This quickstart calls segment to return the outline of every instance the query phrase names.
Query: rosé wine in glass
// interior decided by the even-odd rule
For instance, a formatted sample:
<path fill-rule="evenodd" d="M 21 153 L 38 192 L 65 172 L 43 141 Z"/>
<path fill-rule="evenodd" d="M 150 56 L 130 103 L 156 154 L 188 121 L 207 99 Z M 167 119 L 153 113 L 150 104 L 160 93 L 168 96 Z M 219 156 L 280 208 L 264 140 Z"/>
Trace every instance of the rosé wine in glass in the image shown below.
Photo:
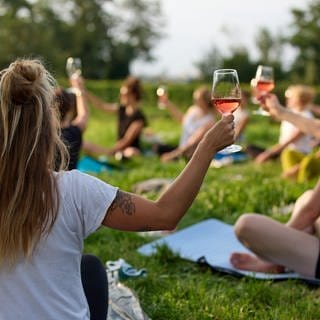
<path fill-rule="evenodd" d="M 234 69 L 220 69 L 214 71 L 213 78 L 213 83 L 211 95 L 211 102 L 221 114 L 226 114 L 234 112 L 240 105 L 241 101 L 241 91 L 237 71 Z M 218 153 L 223 154 L 228 154 L 240 151 L 242 147 L 238 145 L 233 144 L 219 151 Z"/>
<path fill-rule="evenodd" d="M 257 68 L 256 74 L 254 79 L 252 79 L 251 84 L 252 89 L 253 93 L 253 99 L 255 103 L 259 103 L 259 99 L 273 90 L 275 86 L 274 81 L 274 76 L 273 67 L 269 66 L 259 65 Z M 268 113 L 261 108 L 253 113 L 260 115 L 269 116 L 269 113 Z"/>
<path fill-rule="evenodd" d="M 221 114 L 225 114 L 234 112 L 239 106 L 241 102 L 241 98 L 213 98 L 212 101 L 212 103 Z"/>
<path fill-rule="evenodd" d="M 256 84 L 256 89 L 262 93 L 267 93 L 273 90 L 275 85 L 274 86 L 274 81 L 270 80 L 258 80 Z"/>

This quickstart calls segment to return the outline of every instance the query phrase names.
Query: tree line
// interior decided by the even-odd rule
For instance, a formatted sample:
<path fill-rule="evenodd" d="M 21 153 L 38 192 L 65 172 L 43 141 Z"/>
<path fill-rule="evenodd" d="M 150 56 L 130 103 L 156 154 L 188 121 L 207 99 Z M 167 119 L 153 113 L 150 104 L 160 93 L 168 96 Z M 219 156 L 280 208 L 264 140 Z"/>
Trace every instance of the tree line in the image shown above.
<path fill-rule="evenodd" d="M 163 20 L 160 4 L 158 0 L 62 0 L 0 0 L 0 67 L 5 67 L 11 61 L 17 57 L 25 56 L 32 57 L 43 57 L 49 67 L 59 75 L 65 75 L 65 63 L 68 56 L 74 56 L 81 57 L 83 64 L 83 70 L 87 77 L 99 79 L 104 78 L 116 79 L 125 77 L 129 72 L 131 62 L 138 58 L 152 60 L 151 50 L 156 42 L 162 37 L 161 30 Z"/>
<path fill-rule="evenodd" d="M 153 61 L 152 49 L 164 36 L 162 31 L 165 24 L 160 0 L 0 0 L 0 68 L 4 67 L 17 57 L 43 57 L 49 68 L 58 76 L 65 75 L 65 63 L 68 56 L 80 56 L 83 63 L 83 70 L 86 77 L 94 79 L 121 79 L 129 74 L 132 62 L 137 59 Z M 318 38 L 320 26 L 320 0 L 312 0 L 305 4 L 305 9 L 291 9 L 292 20 L 286 31 L 281 34 L 274 35 L 269 31 L 267 26 L 260 29 L 256 36 L 255 45 L 259 53 L 259 58 L 253 61 L 247 48 L 239 46 L 230 49 L 228 54 L 224 53 L 215 45 L 195 64 L 200 73 L 201 79 L 207 80 L 212 78 L 212 70 L 216 67 L 237 67 L 240 76 L 243 81 L 249 82 L 256 69 L 257 64 L 266 64 L 274 66 L 276 75 L 278 80 L 285 79 L 292 81 L 313 84 L 319 83 L 320 71 L 320 43 Z M 296 50 L 296 55 L 293 62 L 288 65 L 285 52 L 288 46 Z"/>
<path fill-rule="evenodd" d="M 259 54 L 258 59 L 254 60 L 250 57 L 249 50 L 245 47 L 239 47 L 231 48 L 229 55 L 223 55 L 218 47 L 214 45 L 208 51 L 201 60 L 196 63 L 202 78 L 208 80 L 212 78 L 212 68 L 228 68 L 236 66 L 240 77 L 245 82 L 249 82 L 254 74 L 258 64 L 270 65 L 274 67 L 277 80 L 286 80 L 294 82 L 301 82 L 312 85 L 320 83 L 320 43 L 319 39 L 320 25 L 320 0 L 312 0 L 304 4 L 306 9 L 299 9 L 295 8 L 291 9 L 291 21 L 286 30 L 275 35 L 271 33 L 267 26 L 259 29 L 254 42 Z M 288 63 L 286 51 L 289 47 L 296 52 L 293 62 Z"/>

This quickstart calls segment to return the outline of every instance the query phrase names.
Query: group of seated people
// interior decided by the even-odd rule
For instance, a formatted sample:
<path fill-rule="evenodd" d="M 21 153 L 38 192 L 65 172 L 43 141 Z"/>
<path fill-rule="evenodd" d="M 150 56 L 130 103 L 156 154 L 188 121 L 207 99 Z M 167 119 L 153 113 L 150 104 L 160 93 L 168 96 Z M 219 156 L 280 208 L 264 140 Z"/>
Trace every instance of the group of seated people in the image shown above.
<path fill-rule="evenodd" d="M 130 75 L 123 83 L 120 89 L 119 102 L 106 102 L 85 88 L 84 79 L 80 77 L 70 78 L 71 90 L 59 88 L 57 92 L 57 99 L 60 103 L 61 113 L 62 134 L 71 151 L 70 169 L 76 168 L 76 158 L 79 158 L 80 148 L 85 153 L 94 157 L 101 156 L 114 156 L 119 159 L 131 157 L 142 154 L 141 141 L 144 129 L 147 125 L 147 119 L 140 107 L 142 96 L 142 89 L 140 80 Z M 193 93 L 193 104 L 184 112 L 170 100 L 166 92 L 158 99 L 169 113 L 171 117 L 181 125 L 181 135 L 178 145 L 171 145 L 157 142 L 152 145 L 152 152 L 160 157 L 161 161 L 165 162 L 175 160 L 181 157 L 189 160 L 205 133 L 211 128 L 218 118 L 216 110 L 212 107 L 210 90 L 203 85 L 196 88 Z M 117 114 L 117 123 L 118 131 L 117 140 L 112 147 L 108 147 L 92 143 L 88 141 L 82 141 L 82 135 L 88 124 L 88 103 L 97 108 L 107 113 Z M 243 92 L 242 104 L 234 114 L 235 122 L 236 138 L 241 138 L 249 118 L 248 113 L 245 106 L 249 97 L 247 92 Z"/>
<path fill-rule="evenodd" d="M 224 115 L 213 124 L 214 118 L 208 111 L 207 94 L 200 90 L 194 92 L 195 103 L 180 120 L 188 122 L 190 118 L 203 116 L 207 129 L 194 131 L 201 137 L 188 163 L 170 186 L 154 201 L 122 190 L 98 179 L 75 170 L 65 170 L 68 156 L 77 157 L 83 134 L 88 122 L 87 100 L 97 101 L 85 90 L 82 78 L 71 79 L 75 101 L 69 104 L 75 106 L 77 113 L 66 105 L 63 111 L 60 105 L 68 100 L 59 89 L 55 91 L 54 80 L 39 60 L 18 59 L 0 72 L 0 157 L 1 161 L 0 176 L 1 185 L 0 202 L 0 319 L 106 319 L 108 290 L 104 266 L 82 255 L 84 239 L 102 226 L 125 231 L 173 230 L 186 213 L 199 191 L 213 156 L 218 152 L 235 141 L 235 117 L 231 114 Z M 269 272 L 281 272 L 292 270 L 309 277 L 320 279 L 320 241 L 316 235 L 320 213 L 320 182 L 315 188 L 304 193 L 297 201 L 291 219 L 284 225 L 263 215 L 253 214 L 242 214 L 235 225 L 235 231 L 240 241 L 251 250 L 253 254 L 234 253 L 230 258 L 233 265 L 240 269 Z M 139 145 L 125 145 L 126 141 L 135 141 L 140 135 L 139 129 L 145 125 L 145 118 L 137 106 L 141 97 L 136 88 L 136 79 L 129 77 L 120 89 L 122 106 L 101 104 L 102 108 L 118 113 L 120 119 L 126 119 L 126 131 L 119 125 L 119 140 L 113 148 L 105 149 L 106 154 L 113 154 Z M 260 103 L 274 118 L 291 123 L 303 133 L 320 139 L 320 121 L 282 107 L 274 94 L 268 94 L 260 98 Z M 70 140 L 68 153 L 60 138 L 66 141 Z M 129 129 L 133 134 L 130 140 L 125 134 Z M 167 101 L 168 108 L 175 110 L 171 102 Z M 74 161 L 68 168 L 75 166 Z"/>
<path fill-rule="evenodd" d="M 83 78 L 72 78 L 71 82 L 73 93 L 61 89 L 57 94 L 61 99 L 62 116 L 67 104 L 76 106 L 77 110 L 72 109 L 63 121 L 62 127 L 66 126 L 65 121 L 70 128 L 62 130 L 63 135 L 68 135 L 66 139 L 75 151 L 71 152 L 73 156 L 70 163 L 70 168 L 74 168 L 81 148 L 83 152 L 94 157 L 103 156 L 114 156 L 118 159 L 126 159 L 142 154 L 141 141 L 145 128 L 148 124 L 146 116 L 141 109 L 142 89 L 140 80 L 130 75 L 121 85 L 119 97 L 119 102 L 106 102 L 86 89 Z M 270 160 L 280 159 L 284 178 L 290 178 L 302 183 L 320 174 L 320 152 L 314 152 L 319 142 L 313 137 L 300 131 L 297 127 L 286 121 L 282 121 L 280 127 L 279 142 L 267 149 L 251 144 L 243 147 L 241 159 L 251 159 L 258 165 Z M 212 105 L 210 90 L 205 86 L 198 86 L 193 93 L 193 103 L 184 113 L 174 102 L 170 100 L 166 91 L 158 97 L 159 101 L 173 119 L 181 125 L 181 133 L 178 145 L 171 145 L 161 142 L 152 143 L 152 152 L 160 157 L 162 162 L 172 161 L 182 157 L 189 160 L 202 137 L 215 122 L 219 116 Z M 118 138 L 113 147 L 108 147 L 81 140 L 81 135 L 87 126 L 88 118 L 88 101 L 93 106 L 107 113 L 117 114 Z M 290 85 L 285 93 L 286 107 L 294 112 L 309 118 L 313 118 L 318 109 L 314 104 L 315 91 L 312 87 L 304 85 Z M 245 129 L 249 121 L 248 102 L 251 94 L 243 89 L 240 107 L 234 112 L 235 130 L 235 136 L 238 143 L 244 143 Z M 215 158 L 219 159 L 226 156 L 218 154 Z M 77 98 L 71 97 L 74 93 Z M 236 157 L 236 154 L 228 157 Z"/>

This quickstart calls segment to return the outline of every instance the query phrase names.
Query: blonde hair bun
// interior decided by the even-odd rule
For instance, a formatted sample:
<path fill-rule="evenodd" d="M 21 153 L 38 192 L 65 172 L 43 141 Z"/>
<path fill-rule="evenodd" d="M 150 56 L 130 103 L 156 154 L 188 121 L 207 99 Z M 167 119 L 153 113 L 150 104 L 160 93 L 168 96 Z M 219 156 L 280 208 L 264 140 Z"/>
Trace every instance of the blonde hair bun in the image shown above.
<path fill-rule="evenodd" d="M 4 72 L 1 87 L 5 87 L 7 89 L 6 91 L 11 98 L 11 103 L 14 105 L 28 105 L 34 102 L 35 93 L 39 91 L 41 85 L 39 80 L 41 80 L 45 74 L 45 70 L 43 66 L 40 61 L 34 60 L 18 60 L 10 64 L 10 65 Z"/>

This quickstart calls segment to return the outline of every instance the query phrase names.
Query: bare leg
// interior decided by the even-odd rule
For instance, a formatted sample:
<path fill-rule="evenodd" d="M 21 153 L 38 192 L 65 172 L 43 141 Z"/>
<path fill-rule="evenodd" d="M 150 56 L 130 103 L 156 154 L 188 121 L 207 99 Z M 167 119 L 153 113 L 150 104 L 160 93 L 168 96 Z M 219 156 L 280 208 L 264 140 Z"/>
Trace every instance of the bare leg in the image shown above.
<path fill-rule="evenodd" d="M 127 158 L 131 158 L 133 157 L 141 154 L 140 150 L 134 147 L 128 147 L 123 150 L 123 156 L 125 156 Z"/>
<path fill-rule="evenodd" d="M 93 155 L 104 155 L 109 156 L 113 154 L 110 151 L 110 149 L 85 141 L 84 141 L 82 145 L 82 149 L 86 154 Z"/>
<path fill-rule="evenodd" d="M 298 164 L 289 169 L 283 172 L 282 175 L 283 178 L 290 178 L 294 180 L 296 179 L 300 166 L 300 164 Z"/>
<path fill-rule="evenodd" d="M 253 214 L 244 214 L 238 220 L 235 226 L 235 231 L 240 241 L 257 255 L 256 259 L 243 255 L 242 256 L 233 254 L 233 260 L 236 266 L 251 268 L 246 270 L 266 272 L 267 266 L 273 272 L 277 271 L 278 266 L 284 266 L 303 275 L 312 277 L 314 276 L 319 253 L 319 239 L 302 231 L 291 228 L 263 215 Z M 234 261 L 238 260 L 247 261 L 244 263 L 238 263 Z M 269 265 L 266 264 L 268 261 Z"/>

